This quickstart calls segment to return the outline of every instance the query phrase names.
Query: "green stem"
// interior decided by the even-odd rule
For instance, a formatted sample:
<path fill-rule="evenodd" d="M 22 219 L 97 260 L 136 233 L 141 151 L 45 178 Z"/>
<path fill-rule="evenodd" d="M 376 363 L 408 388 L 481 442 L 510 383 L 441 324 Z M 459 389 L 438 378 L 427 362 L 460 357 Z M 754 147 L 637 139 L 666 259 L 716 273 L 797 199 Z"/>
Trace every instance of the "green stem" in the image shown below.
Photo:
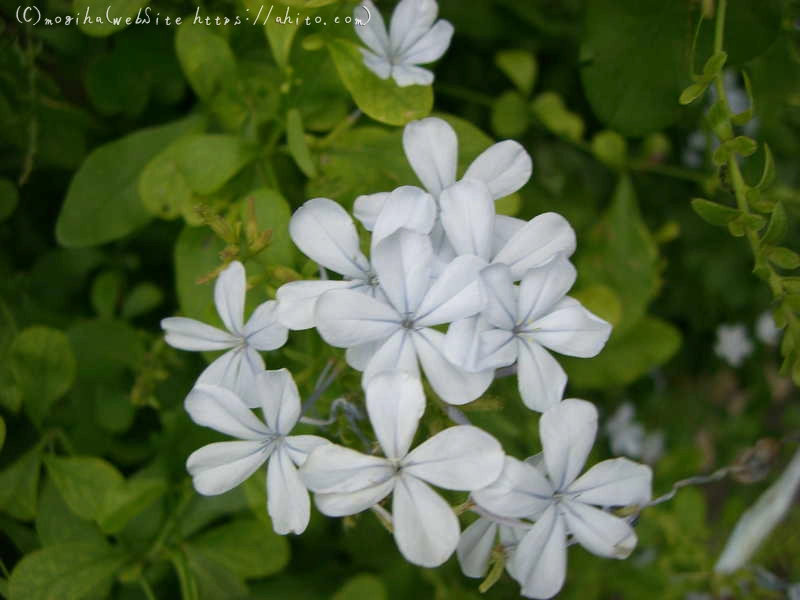
<path fill-rule="evenodd" d="M 149 583 L 146 579 L 144 575 L 142 575 L 137 579 L 143 592 L 147 598 L 147 600 L 158 600 L 154 593 Z"/>
<path fill-rule="evenodd" d="M 443 83 L 437 83 L 435 87 L 436 91 L 446 96 L 489 107 L 493 106 L 494 102 L 493 98 L 487 95 L 460 86 Z"/>
<path fill-rule="evenodd" d="M 182 495 L 177 505 L 165 522 L 155 541 L 145 555 L 145 561 L 154 558 L 162 549 L 177 524 L 179 518 L 187 506 L 194 496 L 193 488 L 188 488 L 183 490 Z"/>

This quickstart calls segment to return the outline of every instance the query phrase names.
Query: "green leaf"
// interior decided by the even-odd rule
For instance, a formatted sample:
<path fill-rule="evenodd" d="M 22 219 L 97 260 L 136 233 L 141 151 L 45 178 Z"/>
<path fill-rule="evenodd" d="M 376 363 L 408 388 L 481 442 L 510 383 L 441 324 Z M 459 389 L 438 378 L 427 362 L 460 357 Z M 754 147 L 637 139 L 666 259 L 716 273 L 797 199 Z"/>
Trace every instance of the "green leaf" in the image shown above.
<path fill-rule="evenodd" d="M 514 84 L 523 95 L 529 96 L 533 89 L 536 81 L 538 67 L 535 56 L 531 52 L 524 50 L 505 50 L 498 52 L 495 56 L 495 62 L 500 69 Z"/>
<path fill-rule="evenodd" d="M 163 301 L 163 294 L 160 288 L 154 284 L 149 282 L 142 282 L 134 287 L 124 300 L 121 313 L 122 318 L 127 319 L 131 319 L 147 313 L 159 306 Z"/>
<path fill-rule="evenodd" d="M 75 380 L 76 362 L 68 337 L 62 332 L 45 327 L 34 326 L 23 331 L 13 341 L 9 353 L 10 368 L 21 394 L 26 413 L 37 426 L 41 425 L 53 404 L 69 390 Z"/>
<path fill-rule="evenodd" d="M 768 245 L 776 244 L 783 240 L 788 230 L 788 219 L 786 211 L 782 202 L 777 202 L 771 214 L 767 229 L 761 240 L 763 244 Z"/>
<path fill-rule="evenodd" d="M 715 166 L 720 167 L 726 164 L 731 158 L 733 154 L 733 150 L 730 141 L 723 143 L 719 146 L 716 149 L 712 154 L 712 161 Z"/>
<path fill-rule="evenodd" d="M 625 139 L 615 132 L 606 130 L 596 133 L 591 142 L 591 147 L 594 154 L 599 160 L 612 167 L 617 169 L 621 169 L 625 167 L 627 160 L 627 145 Z"/>
<path fill-rule="evenodd" d="M 135 517 L 164 495 L 167 489 L 167 481 L 161 478 L 147 477 L 141 477 L 122 482 L 108 489 L 102 496 L 103 500 L 96 515 L 96 519 L 102 530 L 109 534 L 118 533 Z"/>
<path fill-rule="evenodd" d="M 4 418 L 0 415 L 0 450 L 1 452 L 5 442 L 6 436 L 6 424 Z"/>
<path fill-rule="evenodd" d="M 118 304 L 121 297 L 124 282 L 124 278 L 121 272 L 116 270 L 106 270 L 97 275 L 92 283 L 91 296 L 91 302 L 94 309 L 98 316 L 106 318 L 112 319 L 118 308 Z"/>
<path fill-rule="evenodd" d="M 105 543 L 89 542 L 70 542 L 51 546 L 27 555 L 16 565 L 9 582 L 9 600 L 80 600 L 95 591 L 109 585 L 116 573 L 129 558 L 121 549 L 112 547 Z"/>
<path fill-rule="evenodd" d="M 686 5 L 679 2 L 660 2 L 656 0 L 590 0 L 587 4 L 581 50 L 581 77 L 587 97 L 596 115 L 607 127 L 627 136 L 639 136 L 664 129 L 678 118 L 681 108 L 674 100 L 679 97 L 689 70 L 686 61 L 691 37 Z"/>
<path fill-rule="evenodd" d="M 581 388 L 607 388 L 628 385 L 646 373 L 651 369 L 668 361 L 679 348 L 681 341 L 680 332 L 673 326 L 659 319 L 648 316 L 642 319 L 621 335 L 615 330 L 606 346 L 597 357 L 589 359 L 578 359 L 572 358 L 560 359 L 568 374 L 571 383 Z"/>
<path fill-rule="evenodd" d="M 433 106 L 433 95 L 431 86 L 415 86 L 400 87 L 391 79 L 381 80 L 364 65 L 363 58 L 358 46 L 344 39 L 330 39 L 327 44 L 328 50 L 335 64 L 341 80 L 350 93 L 358 107 L 368 116 L 378 121 L 391 125 L 404 125 L 412 120 L 423 118 L 429 114 Z"/>
<path fill-rule="evenodd" d="M 225 567 L 243 578 L 257 578 L 274 574 L 284 569 L 288 563 L 290 549 L 285 537 L 278 535 L 262 521 L 252 518 L 243 518 L 218 526 L 195 537 L 189 542 L 192 548 L 209 559 Z"/>
<path fill-rule="evenodd" d="M 374 575 L 366 574 L 361 574 L 349 578 L 337 592 L 333 596 L 332 600 L 360 600 L 364 599 L 375 600 L 387 600 L 388 594 L 386 588 L 381 579 Z"/>
<path fill-rule="evenodd" d="M 17 188 L 11 180 L 0 177 L 0 222 L 5 221 L 14 211 L 18 203 L 19 197 Z"/>
<path fill-rule="evenodd" d="M 189 117 L 166 125 L 141 130 L 99 147 L 90 154 L 72 179 L 56 225 L 56 236 L 60 244 L 71 247 L 93 246 L 120 238 L 146 224 L 152 217 L 141 201 L 137 189 L 138 178 L 147 163 L 163 148 L 181 136 L 204 128 L 204 120 L 200 117 Z"/>
<path fill-rule="evenodd" d="M 741 156 L 745 157 L 754 154 L 758 147 L 757 142 L 751 138 L 744 136 L 738 136 L 730 142 L 732 150 Z"/>
<path fill-rule="evenodd" d="M 544 92 L 535 98 L 530 107 L 534 114 L 548 130 L 574 141 L 582 139 L 585 125 L 579 115 L 568 110 L 560 96 L 554 92 Z"/>
<path fill-rule="evenodd" d="M 738 0 L 728 3 L 725 18 L 724 30 L 725 34 L 725 47 L 728 52 L 727 65 L 740 65 L 765 52 L 779 36 L 783 3 L 779 0 Z M 698 56 L 710 55 L 713 51 L 714 26 L 712 22 L 701 30 L 697 48 Z M 693 23 L 698 18 L 697 13 L 694 11 L 685 17 Z"/>
<path fill-rule="evenodd" d="M 77 515 L 83 518 L 93 520 L 98 517 L 105 501 L 105 495 L 113 488 L 120 486 L 124 480 L 122 476 L 113 465 L 97 457 L 63 457 L 51 456 L 44 460 L 49 474 L 70 509 Z"/>
<path fill-rule="evenodd" d="M 79 15 L 78 26 L 84 34 L 95 37 L 103 37 L 108 36 L 129 26 L 125 19 L 131 18 L 131 24 L 142 24 L 137 21 L 137 15 L 142 21 L 145 16 L 144 11 L 139 11 L 147 5 L 147 0 L 74 0 L 73 5 L 74 12 Z"/>
<path fill-rule="evenodd" d="M 43 546 L 49 546 L 70 542 L 94 542 L 100 544 L 104 543 L 105 539 L 96 524 L 78 516 L 69 509 L 51 479 L 48 478 L 42 487 L 35 524 L 36 532 Z"/>
<path fill-rule="evenodd" d="M 764 252 L 768 260 L 780 268 L 792 270 L 800 267 L 800 255 L 789 248 L 781 247 L 773 247 L 769 248 L 766 248 Z"/>
<path fill-rule="evenodd" d="M 215 134 L 198 134 L 184 137 L 175 143 L 171 149 L 179 170 L 195 193 L 206 195 L 216 192 L 239 171 L 256 157 L 256 152 L 254 147 L 238 136 Z"/>
<path fill-rule="evenodd" d="M 685 88 L 681 93 L 679 97 L 679 103 L 682 105 L 686 105 L 690 104 L 703 95 L 704 95 L 708 87 L 708 84 L 704 82 L 697 82 L 699 83 L 694 83 Z"/>
<path fill-rule="evenodd" d="M 185 227 L 178 237 L 175 247 L 175 266 L 176 290 L 181 311 L 186 316 L 208 322 L 216 314 L 213 307 L 213 282 L 198 284 L 198 279 L 207 275 L 221 264 L 218 255 L 225 245 L 210 229 L 205 228 Z"/>
<path fill-rule="evenodd" d="M 492 106 L 491 119 L 493 131 L 500 137 L 511 138 L 520 136 L 527 130 L 530 121 L 529 110 L 526 101 L 520 93 L 516 91 L 510 90 L 505 92 L 495 100 Z"/>
<path fill-rule="evenodd" d="M 715 78 L 721 73 L 727 59 L 727 54 L 723 51 L 717 51 L 707 60 L 703 68 L 703 79 L 707 82 L 709 82 Z"/>
<path fill-rule="evenodd" d="M 691 201 L 691 205 L 694 211 L 705 221 L 710 224 L 718 226 L 725 226 L 739 216 L 740 212 L 739 210 L 700 198 L 696 198 Z"/>
<path fill-rule="evenodd" d="M 281 69 L 285 70 L 289 62 L 292 44 L 299 27 L 280 23 L 271 18 L 264 26 L 265 34 L 276 62 Z M 285 15 L 286 11 L 284 7 L 280 4 L 270 5 L 276 15 Z"/>
<path fill-rule="evenodd" d="M 256 219 L 259 230 L 263 231 L 268 229 L 272 232 L 269 246 L 265 251 L 257 255 L 254 260 L 264 266 L 275 265 L 293 266 L 295 262 L 294 246 L 289 235 L 289 223 L 291 216 L 291 209 L 285 198 L 277 191 L 267 188 L 259 188 L 246 195 L 242 200 L 242 219 L 247 219 L 248 203 L 251 198 L 254 204 Z"/>
<path fill-rule="evenodd" d="M 764 149 L 764 164 L 761 177 L 756 187 L 759 189 L 767 188 L 774 181 L 775 175 L 775 168 L 774 159 L 770 148 L 768 144 L 764 143 L 763 147 Z"/>
<path fill-rule="evenodd" d="M 187 206 L 191 205 L 194 198 L 193 192 L 186 178 L 180 169 L 174 151 L 175 143 L 156 155 L 146 164 L 139 177 L 137 190 L 143 205 L 153 215 L 163 219 L 173 219 L 179 216 Z"/>
<path fill-rule="evenodd" d="M 705 116 L 706 121 L 713 132 L 722 140 L 727 140 L 732 134 L 729 119 L 729 111 L 726 104 L 717 99 L 711 106 Z"/>
<path fill-rule="evenodd" d="M 237 76 L 237 70 L 235 58 L 226 40 L 214 32 L 215 28 L 202 25 L 193 25 L 192 20 L 187 17 L 178 28 L 175 38 L 175 49 L 182 69 L 194 91 L 203 100 L 209 100 L 226 87 L 233 86 Z"/>
<path fill-rule="evenodd" d="M 592 285 L 570 294 L 570 295 L 581 303 L 586 308 L 599 317 L 605 320 L 615 327 L 621 321 L 622 315 L 622 304 L 620 299 L 615 292 L 605 285 Z"/>
<path fill-rule="evenodd" d="M 37 496 L 41 465 L 40 449 L 36 447 L 29 450 L 10 465 L 0 472 L 0 509 L 19 520 L 32 520 L 37 514 Z"/>
<path fill-rule="evenodd" d="M 207 556 L 187 545 L 186 550 L 186 567 L 191 577 L 191 585 L 188 589 L 189 593 L 182 595 L 183 600 L 238 600 L 249 597 L 248 588 L 239 576 L 224 566 L 208 558 Z M 183 590 L 183 578 L 181 578 L 182 590 Z"/>
<path fill-rule="evenodd" d="M 311 178 L 316 177 L 317 173 L 316 165 L 313 158 L 306 141 L 300 112 L 297 108 L 293 108 L 288 111 L 286 125 L 289 151 L 295 161 L 305 175 Z"/>

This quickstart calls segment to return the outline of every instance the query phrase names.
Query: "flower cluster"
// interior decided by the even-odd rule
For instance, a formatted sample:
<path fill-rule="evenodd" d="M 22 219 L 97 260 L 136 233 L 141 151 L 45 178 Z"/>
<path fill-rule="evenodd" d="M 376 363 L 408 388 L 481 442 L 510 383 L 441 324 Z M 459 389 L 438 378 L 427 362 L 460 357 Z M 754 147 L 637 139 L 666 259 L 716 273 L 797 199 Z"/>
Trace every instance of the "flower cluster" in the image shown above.
<path fill-rule="evenodd" d="M 439 566 L 456 552 L 467 576 L 483 576 L 492 556 L 503 556 L 509 574 L 521 583 L 523 596 L 546 599 L 559 591 L 565 576 L 567 544 L 575 541 L 601 557 L 625 558 L 637 541 L 629 521 L 613 512 L 614 507 L 639 508 L 650 500 L 650 468 L 621 458 L 602 462 L 579 477 L 597 431 L 597 410 L 584 400 L 562 400 L 568 377 L 551 352 L 579 357 L 593 357 L 603 348 L 612 327 L 567 295 L 577 276 L 569 259 L 576 246 L 575 233 L 563 217 L 550 212 L 526 221 L 496 214 L 495 201 L 520 189 L 532 174 L 532 159 L 520 144 L 505 140 L 485 150 L 458 178 L 458 140 L 452 127 L 443 119 L 429 118 L 407 124 L 402 138 L 406 157 L 421 183 L 356 198 L 353 213 L 369 236 L 366 255 L 356 223 L 337 201 L 320 197 L 307 201 L 292 216 L 289 233 L 296 246 L 320 267 L 321 279 L 288 282 L 244 322 L 246 279 L 243 265 L 235 261 L 218 277 L 213 298 L 226 331 L 181 316 L 162 320 L 168 344 L 192 351 L 228 350 L 203 372 L 184 403 L 191 419 L 235 439 L 201 447 L 188 458 L 187 467 L 199 494 L 222 494 L 243 482 L 266 464 L 267 508 L 277 533 L 303 533 L 310 518 L 310 491 L 320 512 L 335 518 L 373 510 L 392 531 L 400 552 L 409 562 L 426 567 Z M 287 340 L 289 330 L 313 329 L 331 346 L 346 349 L 346 362 L 361 373 L 367 414 L 381 453 L 362 453 L 319 436 L 291 434 L 303 412 L 299 392 L 288 370 L 267 370 L 259 352 L 279 349 Z M 539 412 L 543 459 L 523 462 L 506 455 L 494 436 L 463 421 L 414 444 L 426 406 L 423 382 L 448 405 L 464 405 L 484 395 L 500 368 L 516 373 L 521 400 L 529 409 Z M 458 514 L 434 488 L 470 493 L 467 505 L 481 516 L 461 534 Z M 392 48 L 410 8 L 436 3 L 402 0 L 392 20 Z M 374 28 L 370 30 L 378 41 L 386 42 Z M 429 28 L 436 11 L 425 16 Z M 383 505 L 391 495 L 391 514 Z M 252 410 L 261 408 L 263 421 Z"/>

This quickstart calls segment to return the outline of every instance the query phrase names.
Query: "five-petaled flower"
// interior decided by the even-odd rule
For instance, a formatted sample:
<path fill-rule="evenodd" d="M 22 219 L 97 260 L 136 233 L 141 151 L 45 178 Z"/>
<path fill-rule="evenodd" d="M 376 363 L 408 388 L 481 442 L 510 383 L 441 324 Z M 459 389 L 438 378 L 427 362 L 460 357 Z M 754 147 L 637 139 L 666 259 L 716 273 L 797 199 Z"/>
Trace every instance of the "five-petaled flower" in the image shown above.
<path fill-rule="evenodd" d="M 568 534 L 591 553 L 608 558 L 626 558 L 637 544 L 637 536 L 626 520 L 598 507 L 644 506 L 650 500 L 652 472 L 649 467 L 621 458 L 600 462 L 579 477 L 597 434 L 597 411 L 593 405 L 583 400 L 567 399 L 547 410 L 540 419 L 540 436 L 543 448 L 543 469 L 507 456 L 502 475 L 490 486 L 472 493 L 473 501 L 493 514 L 509 518 L 534 520 L 534 524 L 521 538 L 512 551 L 507 565 L 509 572 L 522 586 L 522 595 L 534 598 L 550 598 L 560 590 L 565 578 Z"/>
<path fill-rule="evenodd" d="M 432 72 L 416 65 L 431 63 L 441 58 L 449 46 L 453 33 L 453 26 L 446 20 L 436 20 L 439 6 L 435 0 L 402 0 L 396 7 L 392 15 L 388 32 L 381 14 L 370 0 L 365 0 L 355 10 L 356 23 L 355 31 L 367 48 L 361 49 L 365 65 L 381 79 L 392 77 L 398 86 L 404 87 L 412 85 L 430 85 L 435 78 Z"/>
<path fill-rule="evenodd" d="M 192 476 L 195 489 L 202 495 L 216 495 L 229 491 L 247 479 L 267 461 L 267 508 L 277 534 L 301 533 L 306 529 L 310 514 L 310 503 L 308 494 L 300 479 L 296 467 L 302 465 L 310 451 L 319 446 L 329 443 L 326 439 L 312 435 L 289 435 L 299 419 L 301 408 L 299 395 L 294 380 L 286 369 L 262 372 L 247 391 L 250 400 L 247 404 L 237 395 L 222 387 L 202 384 L 197 385 L 186 398 L 185 407 L 191 418 L 197 423 L 238 439 L 209 444 L 192 453 L 187 460 L 187 469 Z M 247 405 L 260 405 L 264 418 L 262 423 Z"/>
<path fill-rule="evenodd" d="M 377 374 L 366 386 L 366 400 L 369 417 L 385 458 L 365 454 L 337 445 L 320 446 L 311 453 L 300 471 L 307 488 L 315 492 L 315 502 L 321 512 L 330 516 L 352 515 L 371 508 L 393 493 L 392 508 L 393 532 L 401 554 L 412 563 L 428 567 L 438 566 L 447 560 L 456 549 L 460 530 L 457 517 L 447 502 L 431 488 L 429 484 L 449 490 L 470 491 L 485 487 L 498 477 L 503 467 L 503 452 L 499 443 L 490 435 L 476 427 L 464 425 L 447 428 L 428 439 L 413 450 L 409 451 L 425 407 L 425 398 L 419 378 L 397 370 Z"/>
<path fill-rule="evenodd" d="M 268 300 L 256 308 L 248 321 L 244 323 L 244 311 L 246 288 L 245 269 L 240 262 L 234 261 L 218 277 L 214 291 L 214 299 L 217 310 L 227 330 L 222 330 L 193 319 L 182 317 L 171 317 L 161 320 L 161 326 L 166 332 L 165 341 L 175 348 L 192 351 L 208 351 L 229 350 L 210 364 L 199 377 L 198 383 L 224 386 L 243 397 L 257 375 L 266 369 L 259 351 L 277 350 L 287 342 L 288 329 L 278 321 L 276 314 L 277 302 Z"/>

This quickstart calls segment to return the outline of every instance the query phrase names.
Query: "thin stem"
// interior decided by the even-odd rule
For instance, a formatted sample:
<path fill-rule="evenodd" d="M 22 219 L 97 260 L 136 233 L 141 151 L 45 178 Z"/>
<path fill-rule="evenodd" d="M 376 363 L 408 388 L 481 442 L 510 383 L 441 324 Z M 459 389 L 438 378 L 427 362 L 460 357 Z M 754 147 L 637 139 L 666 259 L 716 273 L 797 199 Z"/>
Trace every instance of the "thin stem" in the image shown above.
<path fill-rule="evenodd" d="M 346 117 L 338 124 L 323 138 L 316 143 L 316 147 L 319 149 L 326 148 L 332 144 L 338 137 L 350 129 L 358 120 L 363 113 L 359 110 L 355 110 Z"/>
<path fill-rule="evenodd" d="M 465 88 L 461 86 L 443 83 L 437 83 L 435 90 L 443 95 L 462 100 L 483 106 L 492 107 L 494 103 L 494 99 L 488 95 Z"/>
<path fill-rule="evenodd" d="M 679 489 L 692 485 L 704 485 L 718 481 L 735 472 L 742 470 L 743 467 L 729 466 L 717 470 L 709 475 L 700 475 L 691 477 L 674 483 L 671 490 L 667 493 L 645 504 L 642 508 L 654 506 L 668 501 L 673 499 Z"/>
<path fill-rule="evenodd" d="M 145 576 L 143 574 L 137 579 L 143 592 L 147 598 L 147 600 L 158 600 Z"/>
<path fill-rule="evenodd" d="M 149 560 L 159 553 L 165 544 L 170 534 L 171 535 L 177 524 L 179 518 L 187 506 L 194 496 L 194 492 L 189 488 L 183 490 L 182 496 L 178 504 L 168 517 L 157 537 L 145 555 L 145 559 Z"/>
<path fill-rule="evenodd" d="M 715 53 L 723 51 L 724 39 L 724 29 L 727 4 L 727 0 L 718 0 L 715 28 L 714 49 Z"/>

